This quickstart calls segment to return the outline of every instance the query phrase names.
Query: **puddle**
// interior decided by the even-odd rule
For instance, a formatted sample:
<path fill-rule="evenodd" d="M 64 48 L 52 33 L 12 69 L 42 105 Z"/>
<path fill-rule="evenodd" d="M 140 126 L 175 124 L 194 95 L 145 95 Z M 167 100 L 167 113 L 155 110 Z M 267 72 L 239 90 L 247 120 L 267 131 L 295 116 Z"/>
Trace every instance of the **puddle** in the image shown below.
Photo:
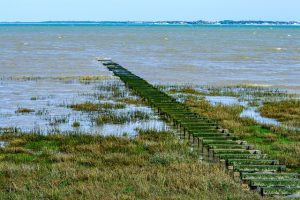
<path fill-rule="evenodd" d="M 280 121 L 279 123 L 277 120 L 269 118 L 263 117 L 261 116 L 259 112 L 258 112 L 256 107 L 249 107 L 244 110 L 243 111 L 240 115 L 242 117 L 248 117 L 253 119 L 257 122 L 261 124 L 275 125 L 278 126 L 280 125 Z"/>
<path fill-rule="evenodd" d="M 0 141 L 0 148 L 5 148 L 7 146 L 7 142 L 3 141 Z"/>
<path fill-rule="evenodd" d="M 205 96 L 205 99 L 211 103 L 212 105 L 216 105 L 220 104 L 225 105 L 239 105 L 241 104 L 238 99 L 239 98 L 227 96 Z"/>

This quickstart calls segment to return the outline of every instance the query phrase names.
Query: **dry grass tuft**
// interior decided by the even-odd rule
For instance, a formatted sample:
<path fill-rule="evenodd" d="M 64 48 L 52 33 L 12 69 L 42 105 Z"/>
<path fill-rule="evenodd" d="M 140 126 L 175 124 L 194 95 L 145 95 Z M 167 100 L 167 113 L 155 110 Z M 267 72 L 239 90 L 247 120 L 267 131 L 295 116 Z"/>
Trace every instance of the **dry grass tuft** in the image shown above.
<path fill-rule="evenodd" d="M 300 128 L 300 100 L 284 100 L 286 101 L 282 101 L 270 102 L 264 103 L 263 107 L 260 108 L 260 111 L 263 116 L 276 119 L 285 124 L 291 126 Z"/>
<path fill-rule="evenodd" d="M 19 108 L 15 111 L 18 113 L 30 113 L 35 112 L 35 110 L 27 108 Z"/>
<path fill-rule="evenodd" d="M 145 105 L 145 103 L 142 99 L 138 98 L 123 98 L 119 100 L 121 101 L 121 102 L 126 104 L 139 105 Z"/>
<path fill-rule="evenodd" d="M 97 111 L 101 111 L 109 109 L 122 109 L 126 107 L 126 105 L 124 104 L 118 103 L 114 104 L 108 103 L 99 104 L 88 102 L 80 104 L 75 104 L 68 106 L 71 108 L 78 111 L 92 112 Z"/>

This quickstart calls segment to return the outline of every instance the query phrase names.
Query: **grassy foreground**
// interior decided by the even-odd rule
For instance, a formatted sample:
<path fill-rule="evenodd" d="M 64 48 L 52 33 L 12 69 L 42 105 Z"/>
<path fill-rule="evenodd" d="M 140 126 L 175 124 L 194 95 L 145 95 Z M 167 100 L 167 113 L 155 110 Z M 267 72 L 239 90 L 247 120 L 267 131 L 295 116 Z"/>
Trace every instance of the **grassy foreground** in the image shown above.
<path fill-rule="evenodd" d="M 0 141 L 8 141 L 8 146 L 0 149 L 0 199 L 239 199 L 261 199 L 258 194 L 242 190 L 241 185 L 237 184 L 221 170 L 217 166 L 201 162 L 195 152 L 191 152 L 188 144 L 177 139 L 171 132 L 141 132 L 139 136 L 133 139 L 125 138 L 92 136 L 88 135 L 52 135 L 48 136 L 4 133 L 0 135 Z"/>

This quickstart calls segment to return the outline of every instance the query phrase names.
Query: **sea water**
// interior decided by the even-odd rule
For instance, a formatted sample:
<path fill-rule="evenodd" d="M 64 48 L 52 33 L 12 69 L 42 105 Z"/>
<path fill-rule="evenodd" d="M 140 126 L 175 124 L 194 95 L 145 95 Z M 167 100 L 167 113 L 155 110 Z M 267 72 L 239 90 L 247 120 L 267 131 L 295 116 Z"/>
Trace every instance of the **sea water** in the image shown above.
<path fill-rule="evenodd" d="M 17 76 L 21 75 L 36 76 L 78 75 L 87 74 L 103 74 L 98 69 L 96 57 L 108 57 L 121 64 L 138 75 L 153 83 L 173 83 L 216 84 L 220 85 L 244 83 L 268 85 L 294 90 L 300 92 L 300 27 L 296 26 L 218 26 L 214 25 L 208 26 L 132 26 L 106 26 L 96 25 L 92 26 L 68 25 L 60 26 L 50 25 L 30 26 L 18 25 L 10 26 L 0 25 L 0 76 Z"/>

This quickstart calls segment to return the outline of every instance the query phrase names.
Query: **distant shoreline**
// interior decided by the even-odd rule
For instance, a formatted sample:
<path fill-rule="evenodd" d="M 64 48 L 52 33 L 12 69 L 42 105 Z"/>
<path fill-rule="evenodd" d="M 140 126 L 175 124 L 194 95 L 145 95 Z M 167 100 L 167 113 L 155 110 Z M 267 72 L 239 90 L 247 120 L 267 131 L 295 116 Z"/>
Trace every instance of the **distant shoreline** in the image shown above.
<path fill-rule="evenodd" d="M 241 21 L 226 20 L 220 21 L 205 21 L 202 20 L 198 21 L 53 21 L 31 22 L 0 22 L 0 25 L 247 25 L 278 26 L 300 26 L 300 22 L 296 21 L 255 21 L 257 20 Z"/>

